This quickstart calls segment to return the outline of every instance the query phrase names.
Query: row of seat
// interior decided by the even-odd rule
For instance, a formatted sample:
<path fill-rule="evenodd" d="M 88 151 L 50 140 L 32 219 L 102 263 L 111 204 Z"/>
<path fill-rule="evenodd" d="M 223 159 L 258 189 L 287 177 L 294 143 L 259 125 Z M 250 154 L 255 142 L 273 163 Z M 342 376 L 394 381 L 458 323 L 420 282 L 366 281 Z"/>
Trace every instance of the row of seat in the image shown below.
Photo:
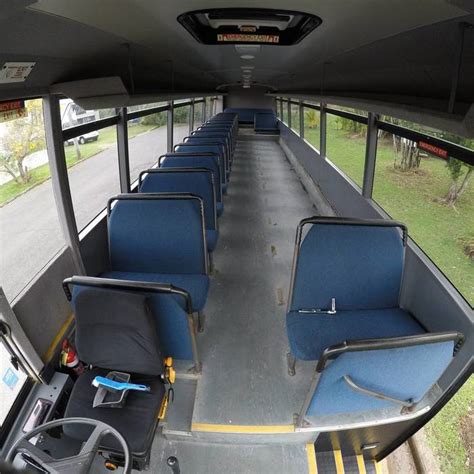
<path fill-rule="evenodd" d="M 167 356 L 184 360 L 194 360 L 196 370 L 200 369 L 195 332 L 202 330 L 204 309 L 209 289 L 210 256 L 215 249 L 219 238 L 218 219 L 224 212 L 224 196 L 227 192 L 231 174 L 233 155 L 237 140 L 238 124 L 235 114 L 221 114 L 215 116 L 196 130 L 174 147 L 174 151 L 159 157 L 156 167 L 142 171 L 139 176 L 138 192 L 118 195 L 109 200 L 107 210 L 109 258 L 109 268 L 97 276 L 106 279 L 171 285 L 186 292 L 186 298 L 175 294 L 171 296 L 158 293 L 151 294 L 152 309 L 157 321 L 162 351 Z M 72 303 L 74 308 L 77 294 L 84 289 L 80 285 L 76 285 L 73 292 Z"/>
<path fill-rule="evenodd" d="M 314 217 L 303 220 L 298 227 L 287 314 L 287 332 L 291 351 L 288 355 L 289 374 L 294 376 L 296 359 L 318 361 L 312 384 L 298 420 L 300 426 L 313 417 L 342 414 L 346 415 L 374 410 L 398 408 L 405 412 L 413 411 L 452 360 L 454 349 L 462 342 L 463 336 L 455 331 L 434 333 L 428 331 L 413 314 L 400 306 L 407 234 L 404 224 L 392 221 Z"/>
<path fill-rule="evenodd" d="M 131 448 L 135 465 L 142 468 L 147 465 L 158 418 L 162 417 L 170 398 L 170 387 L 173 381 L 163 360 L 168 357 L 194 362 L 194 370 L 199 372 L 201 368 L 196 339 L 198 328 L 202 328 L 202 312 L 206 302 L 209 286 L 209 255 L 216 247 L 218 239 L 218 218 L 224 211 L 223 195 L 227 192 L 238 131 L 236 114 L 218 114 L 175 146 L 174 152 L 160 157 L 156 166 L 140 173 L 137 192 L 118 195 L 109 200 L 107 208 L 109 267 L 96 277 L 71 277 L 62 284 L 76 316 L 76 348 L 80 359 L 91 367 L 76 381 L 66 409 L 65 417 L 86 417 L 109 423 L 124 435 Z M 92 408 L 96 389 L 91 384 L 96 376 L 104 376 L 112 370 L 129 373 L 133 382 L 148 385 L 151 392 L 131 393 L 122 409 Z M 68 425 L 63 429 L 71 437 L 84 441 L 90 436 L 90 427 L 78 425 Z M 121 448 L 113 437 L 105 436 L 100 445 L 108 452 L 120 455 Z"/>

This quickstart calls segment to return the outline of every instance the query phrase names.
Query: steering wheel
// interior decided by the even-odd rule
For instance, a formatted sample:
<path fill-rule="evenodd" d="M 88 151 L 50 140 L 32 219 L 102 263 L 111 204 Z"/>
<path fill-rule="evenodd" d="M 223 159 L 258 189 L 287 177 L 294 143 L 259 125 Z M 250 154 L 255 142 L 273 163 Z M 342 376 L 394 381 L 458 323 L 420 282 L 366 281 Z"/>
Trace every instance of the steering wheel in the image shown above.
<path fill-rule="evenodd" d="M 51 474 L 87 474 L 92 463 L 98 451 L 102 438 L 107 435 L 112 435 L 121 445 L 125 457 L 123 474 L 131 474 L 131 452 L 127 441 L 117 430 L 109 425 L 97 420 L 86 418 L 74 417 L 54 420 L 41 425 L 20 437 L 12 447 L 5 458 L 7 462 L 12 462 L 18 452 L 31 457 L 39 466 Z M 61 459 L 56 459 L 40 449 L 30 442 L 32 438 L 49 429 L 67 425 L 73 425 L 75 424 L 84 424 L 93 426 L 94 428 L 91 434 L 77 455 Z"/>

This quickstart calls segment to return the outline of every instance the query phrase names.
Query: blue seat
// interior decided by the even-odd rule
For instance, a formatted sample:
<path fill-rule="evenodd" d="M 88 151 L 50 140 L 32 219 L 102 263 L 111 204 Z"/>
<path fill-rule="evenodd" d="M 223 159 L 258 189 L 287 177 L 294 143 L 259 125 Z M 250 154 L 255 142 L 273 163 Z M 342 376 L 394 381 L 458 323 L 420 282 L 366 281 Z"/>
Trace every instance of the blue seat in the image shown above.
<path fill-rule="evenodd" d="M 457 333 L 428 333 L 413 316 L 399 305 L 406 239 L 406 228 L 400 223 L 383 220 L 366 220 L 314 217 L 302 221 L 298 227 L 287 318 L 287 331 L 292 358 L 290 357 L 290 374 L 294 372 L 291 359 L 318 360 L 316 372 L 304 405 L 298 419 L 300 426 L 305 417 L 357 412 L 389 407 L 411 407 L 424 396 L 451 361 Z M 334 360 L 326 367 L 328 359 Z M 382 393 L 382 401 L 376 394 Z"/>
<path fill-rule="evenodd" d="M 220 178 L 220 168 L 218 162 L 218 155 L 213 153 L 169 153 L 171 154 L 162 155 L 159 159 L 160 168 L 197 168 L 208 169 L 213 172 L 216 198 L 216 204 L 217 216 L 222 216 L 224 209 L 222 198 L 222 184 Z"/>
<path fill-rule="evenodd" d="M 265 113 L 272 112 L 272 109 L 268 108 L 246 108 L 240 107 L 242 108 L 226 108 L 223 113 L 233 113 L 237 114 L 239 123 L 248 124 L 254 124 L 255 114 L 260 113 Z"/>
<path fill-rule="evenodd" d="M 167 196 L 156 194 L 138 194 L 136 195 L 120 195 L 109 201 L 108 212 L 108 225 L 110 268 L 112 273 L 102 274 L 105 276 L 130 280 L 153 281 L 172 284 L 185 290 L 191 294 L 193 311 L 198 312 L 203 309 L 207 296 L 209 284 L 207 253 L 204 228 L 203 203 L 199 197 Z M 119 272 L 118 276 L 112 272 Z"/>
<path fill-rule="evenodd" d="M 217 244 L 218 235 L 217 224 L 216 207 L 215 188 L 213 180 L 213 174 L 211 170 L 199 168 L 160 168 L 143 171 L 139 174 L 139 192 L 150 193 L 190 193 L 199 197 L 203 200 L 205 221 L 207 249 L 210 253 L 214 250 Z"/>
<path fill-rule="evenodd" d="M 178 153 L 192 153 L 196 154 L 203 153 L 213 153 L 218 155 L 219 159 L 220 178 L 222 185 L 222 192 L 225 194 L 227 190 L 227 174 L 226 157 L 224 147 L 224 145 L 216 142 L 209 141 L 205 139 L 193 138 L 186 143 L 175 144 L 174 151 Z"/>
<path fill-rule="evenodd" d="M 202 274 L 166 273 L 136 272 L 112 271 L 101 273 L 102 278 L 111 278 L 121 280 L 125 279 L 145 282 L 166 283 L 171 284 L 175 287 L 185 289 L 189 294 L 191 298 L 194 312 L 200 311 L 204 308 L 209 288 L 209 276 Z M 184 309 L 184 304 L 182 298 L 174 298 L 179 305 Z"/>
<path fill-rule="evenodd" d="M 202 138 L 210 141 L 217 142 L 224 145 L 225 153 L 226 157 L 225 160 L 227 176 L 229 177 L 230 175 L 232 156 L 233 151 L 230 137 L 227 132 L 220 132 L 209 130 L 203 129 L 205 130 L 199 130 L 192 132 L 191 136 L 184 139 L 183 140 L 184 143 L 190 142 L 191 144 L 193 138 Z"/>
<path fill-rule="evenodd" d="M 277 134 L 279 133 L 277 122 L 276 114 L 272 111 L 267 113 L 255 113 L 254 129 L 256 133 L 260 133 Z"/>
<path fill-rule="evenodd" d="M 452 360 L 454 346 L 456 342 L 456 335 L 445 334 L 441 342 L 428 342 L 428 338 L 421 337 L 417 344 L 390 348 L 359 350 L 348 350 L 337 357 L 321 372 L 319 381 L 307 411 L 308 418 L 320 416 L 350 414 L 385 409 L 394 409 L 403 413 L 405 408 L 414 407 L 424 396 L 441 375 Z M 383 397 L 375 396 L 382 393 Z"/>
<path fill-rule="evenodd" d="M 335 314 L 302 314 L 297 311 L 290 311 L 287 316 L 287 331 L 291 351 L 297 359 L 306 360 L 318 360 L 325 349 L 346 340 L 369 339 L 376 338 L 395 337 L 422 334 L 426 332 L 419 323 L 407 312 L 399 308 L 387 308 L 389 309 L 344 311 L 339 311 Z"/>

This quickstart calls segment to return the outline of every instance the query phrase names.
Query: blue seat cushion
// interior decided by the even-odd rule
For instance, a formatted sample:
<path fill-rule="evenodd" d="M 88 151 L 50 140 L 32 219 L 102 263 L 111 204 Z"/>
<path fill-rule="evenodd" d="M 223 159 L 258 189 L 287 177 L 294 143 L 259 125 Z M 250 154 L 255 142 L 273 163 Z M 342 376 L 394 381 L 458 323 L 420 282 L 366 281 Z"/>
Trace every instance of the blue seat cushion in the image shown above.
<path fill-rule="evenodd" d="M 104 278 L 131 280 L 169 284 L 185 290 L 190 294 L 192 300 L 193 312 L 201 311 L 205 305 L 209 288 L 209 277 L 204 274 L 170 274 L 148 273 L 127 272 L 119 271 L 110 271 L 99 275 Z M 184 307 L 184 303 L 181 297 L 175 296 L 176 300 Z"/>
<path fill-rule="evenodd" d="M 453 341 L 430 344 L 421 344 L 408 347 L 379 350 L 349 352 L 342 354 L 324 369 L 318 386 L 308 410 L 308 415 L 313 416 L 344 414 L 390 408 L 400 409 L 400 405 L 355 391 L 346 382 L 343 376 L 348 375 L 356 383 L 370 390 L 383 393 L 391 397 L 401 400 L 419 402 L 430 388 L 439 378 L 451 361 L 453 354 Z"/>
<path fill-rule="evenodd" d="M 326 348 L 341 343 L 346 340 L 351 340 L 394 337 L 422 334 L 426 332 L 418 322 L 406 311 L 399 308 L 388 308 L 390 309 L 370 310 L 340 311 L 333 315 L 321 314 L 304 314 L 294 311 L 287 313 L 287 331 L 291 352 L 297 359 L 308 360 L 318 360 Z"/>
<path fill-rule="evenodd" d="M 223 214 L 224 210 L 224 206 L 222 202 L 217 202 L 216 204 L 216 208 L 217 216 L 219 217 Z"/>
<path fill-rule="evenodd" d="M 206 236 L 207 248 L 209 252 L 213 252 L 215 249 L 217 244 L 219 232 L 217 230 L 211 229 L 206 229 Z"/>

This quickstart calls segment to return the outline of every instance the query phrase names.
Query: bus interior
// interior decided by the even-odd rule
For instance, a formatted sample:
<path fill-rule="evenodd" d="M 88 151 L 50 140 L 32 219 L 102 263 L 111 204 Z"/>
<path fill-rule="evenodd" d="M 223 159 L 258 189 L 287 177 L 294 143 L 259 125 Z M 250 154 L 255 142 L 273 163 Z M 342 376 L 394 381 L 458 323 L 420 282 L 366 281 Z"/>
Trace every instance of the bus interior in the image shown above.
<path fill-rule="evenodd" d="M 385 460 L 433 420 L 471 377 L 473 367 L 474 239 L 474 15 L 472 0 L 314 1 L 159 2 L 148 0 L 5 0 L 0 6 L 0 344 L 0 472 L 83 473 L 111 472 L 190 473 L 387 473 Z"/>

